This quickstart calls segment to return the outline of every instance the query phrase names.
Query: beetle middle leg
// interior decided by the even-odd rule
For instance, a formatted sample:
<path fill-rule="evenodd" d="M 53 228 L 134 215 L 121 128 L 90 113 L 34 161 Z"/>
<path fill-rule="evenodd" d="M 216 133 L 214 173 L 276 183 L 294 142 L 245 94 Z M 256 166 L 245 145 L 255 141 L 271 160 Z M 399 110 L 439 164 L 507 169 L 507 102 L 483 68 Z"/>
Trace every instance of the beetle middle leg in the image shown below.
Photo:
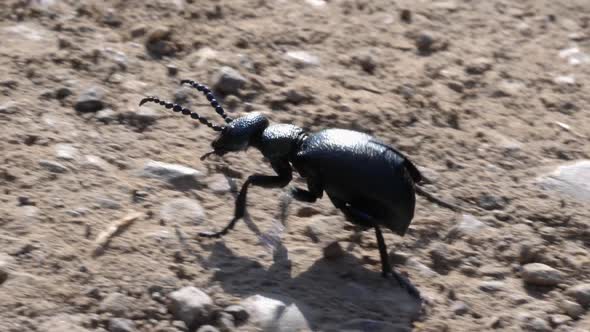
<path fill-rule="evenodd" d="M 299 201 L 310 203 L 314 203 L 323 196 L 323 188 L 321 182 L 319 178 L 310 174 L 306 174 L 306 179 L 308 190 L 296 187 L 290 189 L 290 196 Z"/>
<path fill-rule="evenodd" d="M 266 188 L 280 188 L 286 186 L 292 179 L 292 170 L 288 163 L 279 162 L 270 163 L 278 175 L 274 176 L 263 175 L 257 174 L 249 176 L 245 183 L 243 184 L 236 201 L 234 217 L 221 231 L 213 232 L 212 231 L 200 232 L 198 235 L 202 237 L 214 238 L 218 238 L 226 234 L 235 227 L 236 222 L 244 217 L 246 208 L 246 200 L 248 188 L 251 185 L 260 186 Z"/>

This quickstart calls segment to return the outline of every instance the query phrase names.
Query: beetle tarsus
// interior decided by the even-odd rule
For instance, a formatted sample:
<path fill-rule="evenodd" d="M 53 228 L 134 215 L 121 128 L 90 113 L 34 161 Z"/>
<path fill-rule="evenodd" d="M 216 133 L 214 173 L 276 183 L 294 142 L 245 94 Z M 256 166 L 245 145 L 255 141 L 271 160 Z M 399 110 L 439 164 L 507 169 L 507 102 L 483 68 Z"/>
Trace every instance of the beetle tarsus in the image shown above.
<path fill-rule="evenodd" d="M 382 266 L 382 276 L 385 278 L 389 278 L 393 277 L 397 282 L 401 288 L 405 289 L 408 293 L 414 297 L 419 298 L 421 297 L 419 292 L 415 286 L 411 284 L 408 280 L 395 271 L 391 265 L 387 251 L 386 245 L 381 231 L 379 227 L 375 225 L 375 232 L 377 240 Z"/>
<path fill-rule="evenodd" d="M 405 290 L 412 296 L 416 298 L 421 300 L 422 298 L 420 293 L 416 287 L 406 278 L 399 274 L 399 273 L 392 269 L 391 271 L 387 272 L 382 272 L 382 276 L 387 279 L 391 279 L 391 278 L 395 279 L 399 286 Z"/>

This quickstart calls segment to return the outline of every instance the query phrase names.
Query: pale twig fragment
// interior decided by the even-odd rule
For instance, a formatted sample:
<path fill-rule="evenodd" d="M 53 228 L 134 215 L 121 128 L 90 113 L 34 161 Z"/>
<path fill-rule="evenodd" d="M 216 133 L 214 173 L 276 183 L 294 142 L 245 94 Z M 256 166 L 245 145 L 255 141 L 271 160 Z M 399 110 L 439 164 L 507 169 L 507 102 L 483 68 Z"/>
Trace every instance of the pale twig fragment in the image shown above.
<path fill-rule="evenodd" d="M 136 220 L 143 216 L 143 213 L 139 212 L 132 212 L 126 216 L 117 220 L 113 221 L 105 230 L 98 235 L 95 241 L 95 248 L 93 252 L 94 257 L 101 255 L 104 251 L 113 237 L 121 232 L 134 222 Z"/>

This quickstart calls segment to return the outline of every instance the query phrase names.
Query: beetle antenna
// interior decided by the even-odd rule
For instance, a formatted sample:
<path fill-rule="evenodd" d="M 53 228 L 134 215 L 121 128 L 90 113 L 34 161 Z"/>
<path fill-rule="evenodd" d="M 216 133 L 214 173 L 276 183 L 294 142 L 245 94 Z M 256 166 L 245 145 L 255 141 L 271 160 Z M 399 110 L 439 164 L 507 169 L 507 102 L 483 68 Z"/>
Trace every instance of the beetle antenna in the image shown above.
<path fill-rule="evenodd" d="M 194 112 L 177 104 L 172 103 L 161 100 L 157 97 L 153 96 L 144 98 L 139 102 L 139 107 L 148 102 L 152 102 L 157 103 L 163 106 L 167 109 L 171 109 L 175 112 L 179 112 L 185 115 L 189 115 L 193 119 L 199 120 L 203 124 L 216 131 L 221 131 L 226 127 L 213 124 L 213 123 Z"/>
<path fill-rule="evenodd" d="M 192 87 L 203 93 L 217 113 L 222 116 L 224 120 L 229 124 L 233 119 L 228 116 L 223 108 L 217 100 L 210 89 L 206 86 L 200 83 L 196 82 L 192 80 L 181 80 L 181 84 L 188 84 Z"/>

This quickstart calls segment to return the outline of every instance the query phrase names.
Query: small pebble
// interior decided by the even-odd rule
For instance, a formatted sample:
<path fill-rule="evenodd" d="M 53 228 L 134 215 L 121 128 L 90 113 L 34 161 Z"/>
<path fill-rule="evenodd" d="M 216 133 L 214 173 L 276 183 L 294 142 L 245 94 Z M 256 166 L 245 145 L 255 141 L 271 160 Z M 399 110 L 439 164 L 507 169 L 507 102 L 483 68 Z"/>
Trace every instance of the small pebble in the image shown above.
<path fill-rule="evenodd" d="M 235 330 L 235 326 L 234 317 L 230 314 L 226 312 L 219 312 L 217 318 L 217 324 L 216 324 L 222 332 L 228 332 L 233 331 Z"/>
<path fill-rule="evenodd" d="M 11 262 L 13 259 L 12 257 L 4 254 L 0 254 L 0 285 L 2 285 L 8 278 L 10 274 L 10 268 Z"/>
<path fill-rule="evenodd" d="M 196 332 L 220 332 L 217 328 L 211 325 L 204 325 L 200 327 Z"/>
<path fill-rule="evenodd" d="M 450 229 L 447 235 L 447 238 L 452 239 L 457 239 L 466 236 L 472 237 L 484 234 L 491 228 L 484 223 L 473 216 L 468 214 L 463 214 L 461 217 L 461 221 Z"/>
<path fill-rule="evenodd" d="M 483 193 L 478 197 L 478 201 L 477 202 L 478 206 L 486 210 L 499 210 L 504 209 L 506 203 L 505 199 L 502 198 L 492 194 L 487 193 Z"/>
<path fill-rule="evenodd" d="M 96 111 L 95 119 L 106 124 L 113 122 L 117 117 L 117 113 L 111 109 L 104 109 L 97 112 Z"/>
<path fill-rule="evenodd" d="M 213 76 L 212 81 L 213 82 L 212 86 L 214 90 L 219 91 L 224 94 L 233 95 L 238 95 L 240 90 L 246 83 L 246 78 L 236 70 L 230 67 L 224 66 L 219 69 Z"/>
<path fill-rule="evenodd" d="M 410 24 L 412 21 L 412 13 L 410 10 L 406 9 L 402 9 L 400 12 L 400 19 L 405 23 Z"/>
<path fill-rule="evenodd" d="M 184 322 L 191 329 L 206 323 L 209 319 L 212 312 L 213 302 L 209 296 L 201 290 L 195 287 L 185 287 L 169 294 L 170 302 L 169 309 L 175 318 Z"/>
<path fill-rule="evenodd" d="M 202 223 L 205 218 L 205 212 L 201 204 L 197 200 L 188 198 L 177 198 L 164 202 L 160 211 L 160 217 L 163 222 L 171 224 L 175 223 L 195 225 Z"/>
<path fill-rule="evenodd" d="M 60 163 L 48 160 L 39 160 L 39 165 L 44 168 L 53 173 L 64 173 L 68 172 L 68 168 Z"/>
<path fill-rule="evenodd" d="M 470 61 L 466 63 L 465 69 L 466 73 L 474 75 L 480 75 L 492 69 L 492 61 L 486 58 L 478 58 Z"/>
<path fill-rule="evenodd" d="M 504 282 L 498 281 L 483 281 L 479 283 L 479 289 L 485 292 L 492 293 L 504 290 L 506 288 L 506 284 Z"/>
<path fill-rule="evenodd" d="M 101 158 L 97 156 L 91 155 L 86 155 L 83 162 L 82 163 L 82 167 L 88 169 L 92 169 L 100 171 L 104 171 L 108 170 L 112 168 L 110 164 Z"/>
<path fill-rule="evenodd" d="M 105 105 L 103 100 L 104 96 L 103 90 L 97 87 L 93 87 L 86 90 L 80 94 L 75 104 L 75 110 L 82 113 L 91 112 L 96 112 L 104 108 Z"/>
<path fill-rule="evenodd" d="M 560 325 L 566 324 L 571 321 L 572 321 L 572 318 L 566 315 L 556 314 L 554 315 L 549 316 L 549 321 L 553 327 L 556 327 Z"/>
<path fill-rule="evenodd" d="M 525 331 L 540 332 L 549 332 L 552 330 L 548 323 L 543 319 L 541 318 L 535 317 L 528 320 L 522 325 L 522 326 Z"/>
<path fill-rule="evenodd" d="M 153 57 L 157 58 L 161 58 L 167 56 L 174 56 L 178 50 L 176 44 L 171 41 L 172 30 L 167 27 L 161 26 L 157 26 L 151 30 L 148 34 L 145 45 L 146 49 Z"/>
<path fill-rule="evenodd" d="M 214 193 L 219 195 L 227 193 L 231 190 L 231 187 L 229 182 L 226 176 L 222 174 L 216 174 L 211 176 L 209 181 L 208 184 L 208 188 Z"/>
<path fill-rule="evenodd" d="M 453 313 L 457 315 L 465 315 L 468 311 L 469 313 L 469 306 L 465 303 L 461 301 L 455 301 L 455 302 L 451 304 L 451 308 L 450 308 Z"/>
<path fill-rule="evenodd" d="M 243 306 L 239 305 L 230 305 L 224 309 L 224 312 L 231 314 L 234 318 L 236 324 L 240 324 L 244 323 L 248 320 L 249 316 L 248 312 L 246 310 Z"/>
<path fill-rule="evenodd" d="M 112 199 L 101 197 L 96 200 L 97 204 L 102 208 L 109 209 L 117 210 L 122 208 L 120 207 L 122 207 L 120 203 Z"/>
<path fill-rule="evenodd" d="M 424 55 L 429 55 L 433 53 L 445 50 L 448 46 L 448 42 L 441 37 L 434 33 L 426 31 L 422 31 L 415 38 L 414 42 L 419 54 Z"/>
<path fill-rule="evenodd" d="M 563 312 L 569 316 L 574 319 L 577 319 L 584 314 L 585 311 L 583 307 L 578 303 L 572 301 L 566 300 L 561 300 L 558 304 L 558 306 Z"/>
<path fill-rule="evenodd" d="M 15 114 L 19 111 L 19 109 L 18 105 L 14 102 L 10 101 L 0 105 L 0 114 L 4 114 L 8 115 Z"/>
<path fill-rule="evenodd" d="M 576 300 L 579 304 L 585 307 L 590 307 L 590 283 L 584 283 L 586 284 L 581 284 L 568 288 L 565 292 L 565 294 L 571 297 Z"/>
<path fill-rule="evenodd" d="M 563 278 L 561 272 L 551 267 L 541 263 L 530 263 L 523 266 L 522 269 L 521 275 L 524 281 L 529 284 L 533 285 L 546 286 L 555 286 L 561 282 Z"/>
<path fill-rule="evenodd" d="M 134 306 L 133 299 L 123 294 L 115 292 L 107 295 L 102 301 L 99 306 L 99 312 L 106 312 L 118 317 L 125 317 L 132 312 Z"/>
<path fill-rule="evenodd" d="M 574 75 L 565 75 L 563 76 L 558 76 L 553 79 L 553 82 L 557 85 L 564 86 L 570 85 L 574 85 L 576 84 L 576 80 Z"/>
<path fill-rule="evenodd" d="M 65 160 L 69 161 L 76 160 L 78 156 L 78 149 L 73 146 L 69 144 L 57 144 L 55 147 L 56 155 L 57 159 Z"/>
<path fill-rule="evenodd" d="M 144 177 L 160 179 L 169 183 L 179 189 L 185 189 L 198 188 L 202 186 L 202 180 L 205 176 L 205 174 L 197 170 L 185 166 L 154 161 L 148 161 L 141 171 L 140 175 Z"/>
<path fill-rule="evenodd" d="M 311 66 L 318 66 L 320 63 L 320 59 L 316 56 L 309 53 L 305 51 L 290 51 L 285 54 L 287 58 L 295 63 L 296 67 L 301 68 Z"/>
<path fill-rule="evenodd" d="M 178 73 L 178 67 L 174 65 L 170 64 L 166 66 L 167 70 L 169 76 L 173 76 L 173 77 L 177 75 Z"/>
<path fill-rule="evenodd" d="M 131 332 L 135 331 L 135 326 L 134 322 L 128 319 L 122 318 L 111 318 L 109 321 L 109 332 Z"/>

